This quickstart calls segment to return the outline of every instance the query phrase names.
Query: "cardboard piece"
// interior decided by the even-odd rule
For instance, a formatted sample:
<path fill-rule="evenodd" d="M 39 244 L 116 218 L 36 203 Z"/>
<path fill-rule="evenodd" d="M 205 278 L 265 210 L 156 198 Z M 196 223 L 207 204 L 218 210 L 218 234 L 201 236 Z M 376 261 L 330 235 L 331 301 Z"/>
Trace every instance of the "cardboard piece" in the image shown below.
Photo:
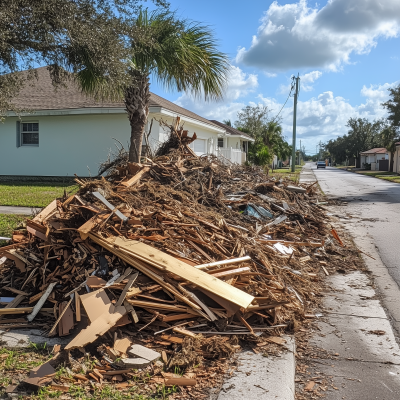
<path fill-rule="evenodd" d="M 125 339 L 117 339 L 114 344 L 113 349 L 125 354 L 126 353 L 128 348 L 132 345 L 132 341 L 128 338 L 123 338 Z"/>
<path fill-rule="evenodd" d="M 99 290 L 88 293 L 80 296 L 81 302 L 91 323 L 94 322 L 97 318 L 106 313 L 113 313 L 114 307 L 104 289 L 99 289 Z"/>
<path fill-rule="evenodd" d="M 115 308 L 112 304 L 109 309 L 113 311 L 113 313 L 105 312 L 100 316 L 85 329 L 84 329 L 64 348 L 67 350 L 78 347 L 83 347 L 90 343 L 94 342 L 97 338 L 105 333 L 114 326 L 116 322 L 126 314 L 126 309 L 122 306 Z"/>
<path fill-rule="evenodd" d="M 56 372 L 49 362 L 47 362 L 39 366 L 34 368 L 30 370 L 29 377 L 22 382 L 36 386 L 40 386 L 45 383 L 50 383 L 52 379 L 50 378 L 46 379 L 45 377 L 53 374 Z"/>
<path fill-rule="evenodd" d="M 74 324 L 73 313 L 73 312 L 69 303 L 68 305 L 68 302 L 64 302 L 60 304 L 59 309 L 60 314 L 62 313 L 65 307 L 67 307 L 67 310 L 65 310 L 63 315 L 60 321 L 58 326 L 59 330 L 59 336 L 63 336 L 68 335 L 71 329 L 73 329 Z"/>
<path fill-rule="evenodd" d="M 95 276 L 89 276 L 86 282 L 89 288 L 105 286 L 106 282 L 106 281 L 99 277 Z"/>

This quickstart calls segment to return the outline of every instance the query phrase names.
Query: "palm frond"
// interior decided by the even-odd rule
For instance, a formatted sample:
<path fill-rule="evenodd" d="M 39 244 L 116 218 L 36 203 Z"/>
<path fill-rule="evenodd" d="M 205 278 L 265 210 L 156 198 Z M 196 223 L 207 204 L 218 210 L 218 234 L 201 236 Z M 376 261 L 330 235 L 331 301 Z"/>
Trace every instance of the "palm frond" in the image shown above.
<path fill-rule="evenodd" d="M 226 84 L 227 74 L 229 70 L 229 62 L 227 56 L 218 50 L 211 28 L 186 20 L 179 20 L 173 12 L 154 12 L 149 14 L 147 10 L 143 10 L 136 21 L 135 30 L 136 39 L 132 44 L 133 55 L 132 60 L 134 67 L 146 73 L 153 74 L 158 81 L 168 89 L 175 89 L 179 91 L 189 91 L 196 96 L 202 96 L 206 99 L 217 99 L 222 98 Z"/>

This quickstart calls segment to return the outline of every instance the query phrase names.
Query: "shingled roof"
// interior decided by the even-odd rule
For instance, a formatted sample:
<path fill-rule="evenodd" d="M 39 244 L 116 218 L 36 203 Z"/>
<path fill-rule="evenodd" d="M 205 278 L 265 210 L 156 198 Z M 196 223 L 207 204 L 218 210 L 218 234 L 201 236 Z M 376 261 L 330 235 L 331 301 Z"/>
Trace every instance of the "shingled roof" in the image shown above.
<path fill-rule="evenodd" d="M 69 82 L 67 87 L 62 87 L 54 88 L 49 72 L 45 66 L 35 69 L 37 75 L 37 79 L 29 80 L 21 90 L 17 97 L 13 100 L 14 105 L 20 109 L 39 110 L 55 110 L 74 109 L 97 108 L 125 108 L 124 103 L 120 102 L 100 102 L 93 99 L 93 98 L 82 93 L 73 81 Z M 207 119 L 200 116 L 165 99 L 151 92 L 150 97 L 150 107 L 161 107 L 179 115 L 185 116 L 200 121 L 213 127 L 218 127 Z"/>
<path fill-rule="evenodd" d="M 374 148 L 367 151 L 362 152 L 359 154 L 384 154 L 388 152 L 386 148 Z"/>
<path fill-rule="evenodd" d="M 234 136 L 240 136 L 248 138 L 250 140 L 254 141 L 254 139 L 249 135 L 230 126 L 220 122 L 216 120 L 211 120 L 209 121 L 216 125 L 217 125 L 225 129 L 228 134 Z"/>

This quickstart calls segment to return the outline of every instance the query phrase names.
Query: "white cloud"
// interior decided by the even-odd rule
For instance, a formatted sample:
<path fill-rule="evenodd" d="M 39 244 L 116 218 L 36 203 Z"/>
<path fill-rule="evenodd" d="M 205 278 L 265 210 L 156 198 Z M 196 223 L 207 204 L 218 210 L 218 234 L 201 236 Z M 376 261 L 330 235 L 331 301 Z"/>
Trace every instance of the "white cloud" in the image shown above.
<path fill-rule="evenodd" d="M 348 129 L 346 126 L 348 119 L 352 117 L 359 118 L 366 118 L 370 120 L 378 119 L 386 116 L 386 111 L 380 104 L 388 99 L 388 88 L 396 86 L 400 82 L 387 83 L 380 85 L 363 86 L 360 92 L 365 98 L 365 101 L 358 105 L 351 105 L 346 98 L 336 96 L 330 91 L 324 92 L 315 97 L 305 101 L 298 100 L 297 117 L 297 147 L 301 139 L 309 153 L 315 152 L 315 145 L 320 141 L 325 142 L 338 136 L 346 134 Z M 292 101 L 288 103 L 281 113 L 282 120 L 283 132 L 289 142 L 291 142 L 292 135 L 293 105 Z M 272 116 L 281 109 L 282 105 L 272 98 L 259 96 L 260 102 L 273 109 Z"/>
<path fill-rule="evenodd" d="M 361 94 L 365 97 L 372 99 L 381 101 L 385 101 L 388 97 L 388 89 L 396 85 L 398 82 L 391 83 L 393 84 L 386 83 L 382 85 L 371 85 L 367 88 L 365 84 L 361 90 Z"/>
<path fill-rule="evenodd" d="M 175 103 L 196 113 L 208 119 L 215 119 L 220 121 L 228 119 L 235 120 L 238 112 L 246 105 L 243 102 L 237 101 L 239 98 L 244 97 L 255 90 L 258 86 L 258 79 L 257 75 L 244 73 L 239 67 L 233 66 L 232 65 L 225 94 L 223 101 L 217 102 L 213 101 L 207 102 L 195 98 L 187 93 L 182 94 L 175 102 Z"/>
<path fill-rule="evenodd" d="M 366 54 L 375 46 L 379 37 L 398 37 L 400 30 L 400 0 L 329 0 L 327 4 L 320 9 L 308 5 L 307 0 L 301 0 L 297 3 L 281 5 L 274 1 L 264 15 L 256 36 L 253 36 L 251 45 L 249 49 L 241 48 L 238 52 L 236 60 L 250 66 L 256 66 L 271 73 L 298 68 L 327 68 L 335 71 L 344 63 L 350 63 L 350 54 Z"/>

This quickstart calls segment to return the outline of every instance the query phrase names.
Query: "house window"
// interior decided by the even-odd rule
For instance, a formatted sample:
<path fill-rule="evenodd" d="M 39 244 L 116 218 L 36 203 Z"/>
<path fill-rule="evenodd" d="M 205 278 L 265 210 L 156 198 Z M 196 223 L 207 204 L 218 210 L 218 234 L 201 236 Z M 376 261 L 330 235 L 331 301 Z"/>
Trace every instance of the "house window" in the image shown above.
<path fill-rule="evenodd" d="M 21 146 L 38 146 L 39 144 L 39 123 L 37 122 L 21 122 L 20 135 L 21 133 Z"/>
<path fill-rule="evenodd" d="M 218 146 L 219 148 L 223 148 L 224 146 L 224 139 L 222 138 L 218 138 Z"/>

